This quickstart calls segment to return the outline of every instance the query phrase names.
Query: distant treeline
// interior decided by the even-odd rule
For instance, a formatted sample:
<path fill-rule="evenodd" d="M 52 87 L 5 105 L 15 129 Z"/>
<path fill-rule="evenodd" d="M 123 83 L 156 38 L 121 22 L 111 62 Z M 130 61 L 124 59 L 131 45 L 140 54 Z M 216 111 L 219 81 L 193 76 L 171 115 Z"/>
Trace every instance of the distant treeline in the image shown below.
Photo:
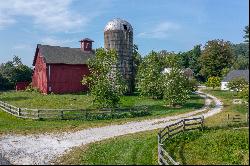
<path fill-rule="evenodd" d="M 23 64 L 22 64 L 21 60 L 18 56 L 14 56 L 13 60 L 5 63 L 0 64 L 0 90 L 7 90 L 14 89 L 17 82 L 19 82 L 26 81 L 31 82 L 32 78 L 32 69 L 29 67 Z"/>

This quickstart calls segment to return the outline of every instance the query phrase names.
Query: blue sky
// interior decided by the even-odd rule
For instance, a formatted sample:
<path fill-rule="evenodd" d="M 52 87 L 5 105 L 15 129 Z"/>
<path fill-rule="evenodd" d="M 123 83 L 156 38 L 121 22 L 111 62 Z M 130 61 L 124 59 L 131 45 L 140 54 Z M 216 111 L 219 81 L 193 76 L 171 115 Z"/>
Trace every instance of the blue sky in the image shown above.
<path fill-rule="evenodd" d="M 191 50 L 195 44 L 200 44 L 204 45 L 208 40 L 217 39 L 222 39 L 237 43 L 243 42 L 243 30 L 245 26 L 249 24 L 249 0 L 147 0 L 51 0 L 0 0 L 0 64 L 12 59 L 14 55 L 18 55 L 26 65 L 31 66 L 36 46 L 39 43 L 53 45 L 72 47 L 79 47 L 79 40 L 86 37 L 90 38 L 94 40 L 93 48 L 103 47 L 103 30 L 107 22 L 115 18 L 121 18 L 130 22 L 134 30 L 134 43 L 139 46 L 139 51 L 142 55 L 146 55 L 152 50 L 158 51 L 163 49 L 176 52 Z"/>

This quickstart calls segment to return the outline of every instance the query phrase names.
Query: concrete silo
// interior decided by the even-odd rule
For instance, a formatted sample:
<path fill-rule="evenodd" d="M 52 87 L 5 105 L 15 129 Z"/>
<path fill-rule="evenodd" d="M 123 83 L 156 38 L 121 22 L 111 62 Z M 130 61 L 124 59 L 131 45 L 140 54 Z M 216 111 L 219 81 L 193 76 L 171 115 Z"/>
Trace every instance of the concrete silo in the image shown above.
<path fill-rule="evenodd" d="M 124 20 L 117 18 L 108 22 L 104 30 L 104 45 L 105 49 L 109 50 L 110 49 L 115 49 L 117 52 L 119 57 L 119 61 L 118 62 L 117 67 L 120 71 L 128 86 L 128 93 L 132 93 L 134 89 L 134 82 L 135 76 L 133 68 L 132 50 L 133 48 L 133 29 L 131 25 L 131 24 Z"/>

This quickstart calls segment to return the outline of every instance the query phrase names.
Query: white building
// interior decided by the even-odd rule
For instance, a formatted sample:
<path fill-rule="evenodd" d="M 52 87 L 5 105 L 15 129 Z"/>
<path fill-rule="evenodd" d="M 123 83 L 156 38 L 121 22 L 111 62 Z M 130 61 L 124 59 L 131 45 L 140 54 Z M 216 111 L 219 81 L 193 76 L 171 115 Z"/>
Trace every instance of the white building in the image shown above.
<path fill-rule="evenodd" d="M 237 77 L 240 77 L 245 78 L 249 83 L 249 70 L 232 70 L 234 71 L 230 71 L 224 78 L 221 82 L 221 90 L 229 90 L 228 86 L 227 88 L 228 82 Z"/>

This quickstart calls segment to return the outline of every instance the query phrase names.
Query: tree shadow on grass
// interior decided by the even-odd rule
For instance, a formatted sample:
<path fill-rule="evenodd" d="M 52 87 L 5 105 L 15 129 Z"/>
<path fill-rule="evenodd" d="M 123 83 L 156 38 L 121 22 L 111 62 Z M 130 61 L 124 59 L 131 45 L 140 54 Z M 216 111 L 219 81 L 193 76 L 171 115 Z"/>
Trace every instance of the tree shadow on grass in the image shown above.
<path fill-rule="evenodd" d="M 204 99 L 203 98 L 197 95 L 191 95 L 189 100 Z"/>
<path fill-rule="evenodd" d="M 184 133 L 185 134 L 181 133 L 182 134 L 175 136 L 177 137 L 172 138 L 169 143 L 171 147 L 169 150 L 169 153 L 174 160 L 178 162 L 181 162 L 181 164 L 186 165 L 187 163 L 186 159 L 184 153 L 185 155 L 185 153 L 184 149 L 186 144 L 192 141 L 194 141 L 203 135 L 203 133 L 201 133 L 201 131 L 194 130 L 196 131 L 192 131 Z M 177 161 L 177 154 L 179 155 L 180 161 Z M 167 147 L 167 145 L 164 146 Z"/>
<path fill-rule="evenodd" d="M 245 122 L 241 122 L 243 123 L 233 124 L 229 124 L 221 126 L 211 127 L 204 127 L 203 131 L 197 131 L 187 132 L 183 134 L 178 135 L 171 140 L 170 140 L 169 144 L 172 147 L 166 147 L 168 146 L 166 143 L 165 146 L 169 151 L 170 155 L 174 158 L 175 162 L 177 157 L 176 154 L 178 154 L 180 159 L 181 164 L 186 165 L 187 163 L 185 156 L 185 147 L 187 143 L 192 142 L 198 139 L 204 135 L 202 134 L 209 132 L 213 132 L 214 130 L 227 129 L 238 128 L 247 126 L 247 123 Z"/>
<path fill-rule="evenodd" d="M 5 102 L 10 101 L 16 101 L 27 100 L 31 98 L 29 97 L 17 96 L 15 97 L 4 97 L 0 99 L 3 101 L 7 101 Z"/>
<path fill-rule="evenodd" d="M 165 107 L 167 106 L 159 105 L 150 105 L 148 106 L 147 106 L 149 111 L 153 111 L 151 112 L 158 111 L 168 111 L 172 109 Z"/>
<path fill-rule="evenodd" d="M 191 103 L 187 103 L 182 107 L 184 108 L 186 108 L 191 109 L 189 108 L 194 109 L 198 109 L 203 107 L 205 105 L 202 103 L 198 103 L 192 102 Z"/>

